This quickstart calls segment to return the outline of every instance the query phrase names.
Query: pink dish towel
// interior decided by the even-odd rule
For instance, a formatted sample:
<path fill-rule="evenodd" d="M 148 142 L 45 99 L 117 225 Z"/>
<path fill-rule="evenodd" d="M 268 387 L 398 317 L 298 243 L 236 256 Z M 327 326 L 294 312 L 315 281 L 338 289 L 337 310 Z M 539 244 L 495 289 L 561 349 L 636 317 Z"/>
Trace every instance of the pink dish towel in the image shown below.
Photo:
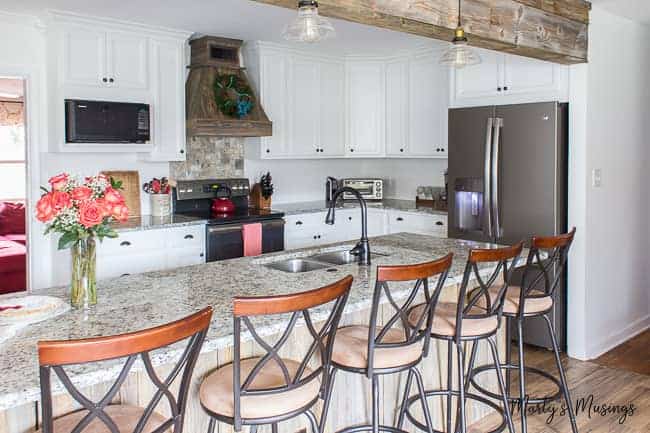
<path fill-rule="evenodd" d="M 242 232 L 244 247 L 244 256 L 248 257 L 251 256 L 257 256 L 262 254 L 262 223 L 253 223 L 251 224 L 247 224 L 243 226 Z"/>

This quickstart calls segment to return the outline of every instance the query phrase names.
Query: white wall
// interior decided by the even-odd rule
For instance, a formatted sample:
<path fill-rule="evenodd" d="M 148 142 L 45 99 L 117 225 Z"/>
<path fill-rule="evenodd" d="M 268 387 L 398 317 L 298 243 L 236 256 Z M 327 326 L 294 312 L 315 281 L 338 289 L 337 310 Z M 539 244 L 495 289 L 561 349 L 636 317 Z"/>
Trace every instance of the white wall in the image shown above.
<path fill-rule="evenodd" d="M 0 51 L 0 76 L 14 76 L 26 78 L 26 109 L 28 152 L 29 203 L 33 206 L 40 195 L 39 187 L 46 184 L 49 177 L 62 171 L 83 175 L 92 174 L 101 170 L 122 169 L 138 169 L 142 180 L 154 176 L 168 176 L 170 166 L 166 163 L 151 163 L 137 161 L 135 154 L 61 154 L 48 152 L 48 121 L 47 116 L 48 96 L 45 77 L 46 72 L 46 63 L 45 34 L 41 25 L 37 20 L 31 17 L 8 14 L 0 11 Z M 32 209 L 28 209 L 30 213 L 29 246 L 31 288 L 41 288 L 63 284 L 68 281 L 69 266 L 66 255 L 54 254 L 55 248 L 52 236 L 44 237 L 42 224 L 35 220 Z M 142 202 L 142 210 L 145 214 L 149 208 L 147 197 L 143 193 Z"/>
<path fill-rule="evenodd" d="M 571 355 L 585 359 L 594 358 L 650 326 L 650 280 L 648 250 L 650 246 L 650 225 L 648 203 L 650 199 L 650 144 L 648 138 L 650 134 L 650 52 L 647 47 L 650 42 L 650 28 L 593 7 L 589 35 L 589 63 L 584 74 L 575 73 L 573 78 L 586 77 L 586 93 L 574 90 L 574 122 L 571 148 L 574 164 L 584 163 L 584 168 L 572 166 L 581 178 L 574 179 L 570 196 L 573 208 L 572 220 L 583 234 L 577 244 L 572 263 L 569 291 L 569 349 Z M 591 182 L 592 169 L 602 169 L 602 187 L 594 187 Z M 584 202 L 584 213 L 574 207 Z M 571 85 L 585 86 L 583 81 Z"/>
<path fill-rule="evenodd" d="M 386 180 L 385 189 L 385 197 L 414 200 L 417 186 L 444 186 L 443 172 L 447 167 L 447 159 L 345 159 L 323 160 L 271 160 L 245 159 L 245 175 L 252 181 L 267 171 L 271 172 L 275 186 L 274 203 L 283 203 L 305 201 L 324 200 L 325 194 L 325 178 L 330 175 L 337 178 L 352 177 L 378 177 Z"/>

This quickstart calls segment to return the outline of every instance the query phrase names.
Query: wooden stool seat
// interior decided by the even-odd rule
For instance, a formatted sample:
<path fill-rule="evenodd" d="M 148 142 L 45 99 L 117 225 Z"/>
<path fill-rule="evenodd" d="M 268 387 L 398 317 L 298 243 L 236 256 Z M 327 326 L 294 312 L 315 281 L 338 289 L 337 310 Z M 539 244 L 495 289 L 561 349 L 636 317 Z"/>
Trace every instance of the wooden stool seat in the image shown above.
<path fill-rule="evenodd" d="M 116 425 L 121 433 L 132 433 L 142 417 L 144 413 L 144 408 L 128 405 L 108 405 L 104 411 Z M 70 433 L 76 426 L 89 412 L 88 410 L 80 410 L 58 418 L 53 421 L 53 433 Z M 106 424 L 98 418 L 94 418 L 82 431 L 82 433 L 112 433 Z M 154 411 L 141 433 L 150 433 L 165 422 L 168 418 Z M 41 428 L 34 433 L 42 433 Z"/>
<path fill-rule="evenodd" d="M 338 329 L 335 338 L 332 356 L 332 361 L 341 366 L 356 368 L 368 368 L 368 342 L 369 330 L 368 326 L 359 325 L 345 327 Z M 379 368 L 391 368 L 410 365 L 422 358 L 422 341 L 418 341 L 413 344 L 402 347 L 382 347 L 375 349 L 374 358 L 374 367 Z M 404 332 L 398 329 L 390 329 L 383 338 L 384 343 L 399 343 L 405 341 Z M 382 329 L 377 326 L 377 335 Z"/>
<path fill-rule="evenodd" d="M 274 393 L 270 396 L 265 394 L 241 396 L 241 415 L 243 419 L 254 419 L 275 417 L 290 413 L 309 405 L 318 397 L 321 385 L 320 376 L 315 376 L 312 380 L 303 385 L 282 392 Z M 203 407 L 213 413 L 227 417 L 234 417 L 233 363 L 218 369 L 206 377 L 200 388 L 200 400 Z M 260 370 L 251 383 L 250 390 L 254 391 L 274 389 L 288 386 L 279 363 L 274 359 L 270 359 Z M 250 358 L 241 361 L 240 377 L 243 383 L 262 358 Z M 300 366 L 300 362 L 287 359 L 282 359 L 290 377 L 294 377 Z M 310 376 L 313 372 L 308 366 L 304 372 L 305 376 Z"/>
<path fill-rule="evenodd" d="M 524 304 L 524 315 L 532 315 L 544 313 L 551 309 L 553 305 L 553 297 L 545 295 L 542 290 L 531 290 L 527 295 Z M 517 315 L 519 311 L 520 296 L 521 292 L 521 287 L 517 286 L 510 286 L 507 291 L 504 299 L 503 312 L 504 315 Z M 487 290 L 493 304 L 498 298 L 498 287 L 494 287 Z M 480 298 L 477 303 L 477 306 L 486 309 L 486 302 L 485 298 Z"/>
<path fill-rule="evenodd" d="M 456 321 L 458 305 L 452 302 L 441 302 L 436 305 L 434 312 L 431 334 L 436 335 L 453 337 L 456 333 Z M 495 332 L 498 327 L 498 318 L 494 315 L 483 318 L 467 318 L 463 320 L 461 330 L 462 337 L 478 336 L 488 334 Z M 414 327 L 417 320 L 421 315 L 422 310 L 426 308 L 426 304 L 421 304 L 414 307 L 409 314 L 409 321 Z M 470 310 L 470 314 L 478 314 L 485 313 L 483 309 L 475 307 Z"/>

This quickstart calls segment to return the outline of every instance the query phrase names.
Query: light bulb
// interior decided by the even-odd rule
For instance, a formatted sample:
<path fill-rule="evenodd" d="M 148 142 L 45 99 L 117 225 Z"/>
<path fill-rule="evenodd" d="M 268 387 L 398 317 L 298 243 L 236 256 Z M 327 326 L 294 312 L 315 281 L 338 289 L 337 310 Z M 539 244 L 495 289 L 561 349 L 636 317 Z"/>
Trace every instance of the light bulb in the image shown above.
<path fill-rule="evenodd" d="M 335 31 L 333 26 L 327 19 L 320 16 L 318 12 L 318 5 L 316 1 L 308 1 L 300 0 L 298 7 L 298 16 L 290 23 L 286 27 L 283 33 L 285 40 L 297 42 L 305 42 L 312 43 L 327 39 L 335 36 Z"/>

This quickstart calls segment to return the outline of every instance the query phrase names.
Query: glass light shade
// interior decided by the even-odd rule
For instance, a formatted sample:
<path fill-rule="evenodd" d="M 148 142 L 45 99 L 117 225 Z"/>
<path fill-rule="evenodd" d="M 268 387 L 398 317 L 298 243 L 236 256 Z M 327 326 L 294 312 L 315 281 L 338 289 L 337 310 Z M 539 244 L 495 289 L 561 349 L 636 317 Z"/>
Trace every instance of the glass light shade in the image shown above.
<path fill-rule="evenodd" d="M 459 69 L 464 67 L 481 63 L 481 59 L 478 53 L 468 45 L 463 29 L 459 27 L 456 31 L 456 35 L 452 42 L 453 45 L 444 52 L 440 58 L 439 63 L 442 65 L 454 67 Z"/>
<path fill-rule="evenodd" d="M 311 43 L 320 41 L 334 37 L 336 33 L 334 28 L 330 21 L 320 16 L 318 12 L 318 7 L 316 2 L 301 2 L 298 11 L 298 16 L 290 23 L 286 27 L 283 33 L 284 40 L 296 42 L 306 42 Z"/>

